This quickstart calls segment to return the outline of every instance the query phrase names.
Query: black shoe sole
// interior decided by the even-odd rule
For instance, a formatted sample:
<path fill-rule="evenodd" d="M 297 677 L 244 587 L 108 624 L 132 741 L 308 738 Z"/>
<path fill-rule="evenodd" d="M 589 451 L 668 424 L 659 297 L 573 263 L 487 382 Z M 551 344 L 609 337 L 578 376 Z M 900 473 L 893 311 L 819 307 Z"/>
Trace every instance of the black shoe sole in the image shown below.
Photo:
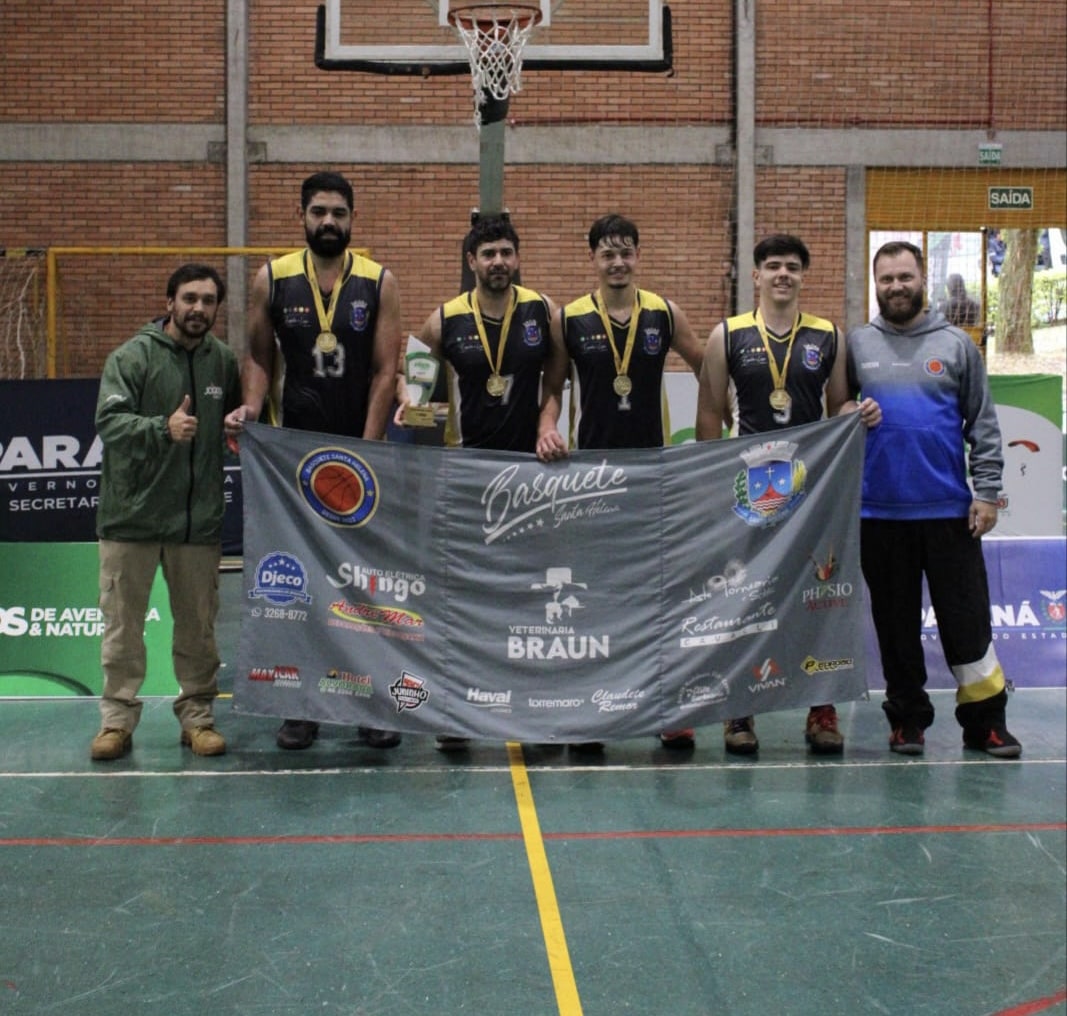
<path fill-rule="evenodd" d="M 402 735 L 395 732 L 378 730 L 373 728 L 359 727 L 358 732 L 367 746 L 378 749 L 389 749 L 399 746 L 402 740 Z"/>
<path fill-rule="evenodd" d="M 286 750 L 304 750 L 311 747 L 318 734 L 318 724 L 314 723 L 305 737 L 298 738 L 290 736 L 280 729 L 276 736 L 276 743 L 279 748 Z"/>
<path fill-rule="evenodd" d="M 696 745 L 695 739 L 687 737 L 672 738 L 666 739 L 660 737 L 660 746 L 666 750 L 677 751 L 689 751 L 694 750 Z"/>
<path fill-rule="evenodd" d="M 759 750 L 759 743 L 752 745 L 747 745 L 735 747 L 724 745 L 725 751 L 729 754 L 741 756 L 749 756 L 757 754 Z"/>
<path fill-rule="evenodd" d="M 809 739 L 805 739 L 812 754 L 829 755 L 838 755 L 843 754 L 844 748 L 844 744 L 827 746 L 822 746 Z"/>

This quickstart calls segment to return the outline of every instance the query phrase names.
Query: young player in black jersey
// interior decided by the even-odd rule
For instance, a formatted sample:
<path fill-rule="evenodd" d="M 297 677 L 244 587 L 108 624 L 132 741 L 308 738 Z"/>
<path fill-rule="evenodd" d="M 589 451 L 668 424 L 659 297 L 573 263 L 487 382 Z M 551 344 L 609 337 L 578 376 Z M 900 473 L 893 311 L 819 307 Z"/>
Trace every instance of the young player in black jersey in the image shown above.
<path fill-rule="evenodd" d="M 736 394 L 736 412 L 739 434 L 755 434 L 808 423 L 845 411 L 858 410 L 869 427 L 881 420 L 878 404 L 868 398 L 859 404 L 849 399 L 843 338 L 832 322 L 801 312 L 799 304 L 804 277 L 810 263 L 809 249 L 798 237 L 782 234 L 764 238 L 754 249 L 753 281 L 760 301 L 757 310 L 727 319 L 714 328 L 707 343 L 700 375 L 696 429 L 697 440 L 722 438 L 724 422 L 731 414 L 729 389 L 732 381 Z M 817 753 L 840 753 L 844 744 L 833 704 L 823 704 L 810 709 L 805 728 L 806 743 Z M 724 726 L 725 749 L 733 754 L 755 754 L 759 746 L 752 715 L 728 720 Z"/>

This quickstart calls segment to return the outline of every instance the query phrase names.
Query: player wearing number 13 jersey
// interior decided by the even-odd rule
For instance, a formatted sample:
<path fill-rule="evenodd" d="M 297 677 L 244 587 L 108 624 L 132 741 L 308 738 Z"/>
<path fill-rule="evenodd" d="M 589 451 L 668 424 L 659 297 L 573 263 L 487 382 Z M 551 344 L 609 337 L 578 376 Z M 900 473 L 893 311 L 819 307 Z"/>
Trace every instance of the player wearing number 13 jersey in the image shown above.
<path fill-rule="evenodd" d="M 353 192 L 346 179 L 334 173 L 317 173 L 303 184 L 301 213 L 308 247 L 263 265 L 254 281 L 248 319 L 249 352 L 242 375 L 247 418 L 258 419 L 283 366 L 280 406 L 271 405 L 273 422 L 292 428 L 374 439 L 384 438 L 394 391 L 401 340 L 399 299 L 395 277 L 378 263 L 350 251 Z"/>
<path fill-rule="evenodd" d="M 266 418 L 285 427 L 376 440 L 384 438 L 393 397 L 401 347 L 400 309 L 397 282 L 390 272 L 374 262 L 349 252 L 354 200 L 352 187 L 344 177 L 330 171 L 313 174 L 302 183 L 300 213 L 308 248 L 262 266 L 253 283 L 248 316 L 248 351 L 242 371 L 243 405 L 226 419 L 230 433 L 238 431 L 245 421 Z M 286 719 L 276 734 L 279 748 L 309 749 L 318 733 L 318 723 L 304 718 Z M 400 744 L 400 734 L 369 728 L 359 728 L 366 744 L 385 749 Z M 280 412 L 263 413 L 280 367 L 284 366 Z"/>
<path fill-rule="evenodd" d="M 348 253 L 339 276 L 340 288 L 329 329 L 335 340 L 318 340 L 323 331 L 318 319 L 308 270 L 311 253 L 307 249 L 281 257 L 267 266 L 270 280 L 270 315 L 285 364 L 280 421 L 284 426 L 362 437 L 366 421 L 378 310 L 384 270 L 378 263 L 356 254 Z M 328 306 L 329 294 L 323 293 L 323 304 Z"/>

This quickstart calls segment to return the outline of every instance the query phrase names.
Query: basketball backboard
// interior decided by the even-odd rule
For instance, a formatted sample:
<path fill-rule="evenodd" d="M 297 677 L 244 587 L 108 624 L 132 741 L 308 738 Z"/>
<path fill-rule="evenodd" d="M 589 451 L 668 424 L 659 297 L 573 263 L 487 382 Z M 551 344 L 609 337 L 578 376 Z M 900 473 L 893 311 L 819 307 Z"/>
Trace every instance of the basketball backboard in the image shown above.
<path fill-rule="evenodd" d="M 389 0 L 369 16 L 367 0 L 328 0 L 318 8 L 315 61 L 321 69 L 351 70 L 375 73 L 423 76 L 470 73 L 467 52 L 448 22 L 449 7 L 461 6 L 461 0 Z M 614 0 L 609 5 L 600 0 L 521 0 L 540 9 L 541 19 L 524 50 L 523 70 L 547 69 L 668 71 L 672 68 L 671 12 L 663 0 Z"/>

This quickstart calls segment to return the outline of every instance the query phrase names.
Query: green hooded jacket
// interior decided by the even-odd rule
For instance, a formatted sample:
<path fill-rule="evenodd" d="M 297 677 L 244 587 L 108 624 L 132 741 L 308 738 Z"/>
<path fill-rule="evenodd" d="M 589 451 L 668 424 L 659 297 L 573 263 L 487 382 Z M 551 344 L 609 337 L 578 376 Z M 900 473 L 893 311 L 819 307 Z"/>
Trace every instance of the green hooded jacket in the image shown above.
<path fill-rule="evenodd" d="M 162 330 L 163 319 L 149 323 L 107 357 L 102 375 L 95 420 L 103 446 L 100 494 L 97 513 L 97 535 L 108 540 L 209 544 L 220 540 L 224 506 L 224 416 L 241 403 L 237 358 L 224 343 L 208 332 L 195 349 L 187 351 Z M 198 418 L 197 435 L 191 443 L 175 443 L 170 439 L 167 421 L 188 394 L 192 400 L 188 412 Z"/>

